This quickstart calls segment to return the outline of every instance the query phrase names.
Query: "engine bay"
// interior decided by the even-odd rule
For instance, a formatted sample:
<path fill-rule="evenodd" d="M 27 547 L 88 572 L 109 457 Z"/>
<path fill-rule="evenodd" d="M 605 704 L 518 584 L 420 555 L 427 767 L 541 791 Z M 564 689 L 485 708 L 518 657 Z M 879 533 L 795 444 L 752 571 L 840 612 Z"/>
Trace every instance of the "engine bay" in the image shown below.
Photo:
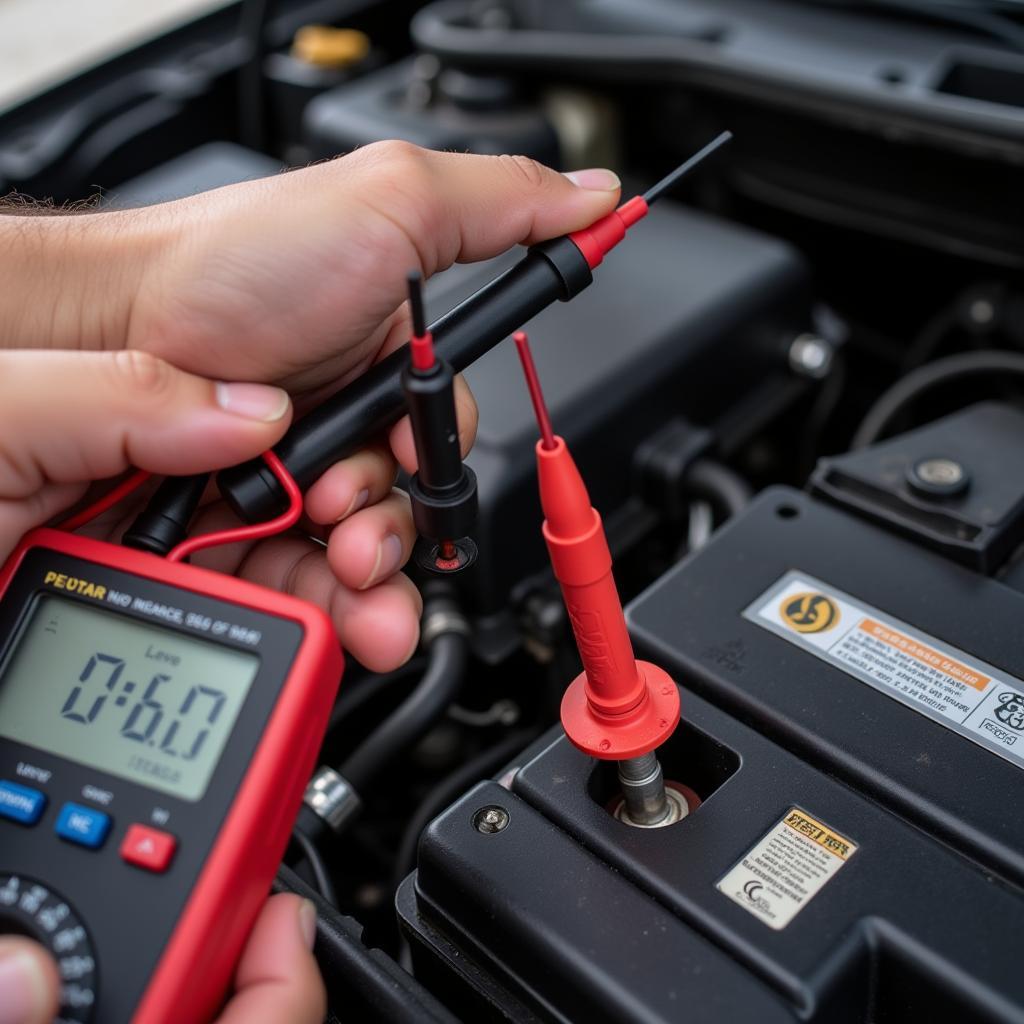
<path fill-rule="evenodd" d="M 679 688 L 682 722 L 658 753 L 666 784 L 685 796 L 679 821 L 641 828 L 617 814 L 615 762 L 590 756 L 568 739 L 558 713 L 567 685 L 585 668 L 541 530 L 534 413 L 511 341 L 496 345 L 463 370 L 481 417 L 469 465 L 480 496 L 473 565 L 450 579 L 411 569 L 424 600 L 421 647 L 405 667 L 384 676 L 349 663 L 297 826 L 274 888 L 308 895 L 318 907 L 317 953 L 332 1021 L 890 1021 L 904 1018 L 1024 1022 L 1024 983 L 1012 967 L 1013 937 L 1024 924 L 1024 826 L 1013 797 L 1024 767 L 1024 455 L 1024 189 L 1024 9 L 1017 4 L 771 0 L 279 0 L 222 6 L 0 113 L 0 181 L 8 196 L 91 212 L 140 207 L 281 173 L 392 138 L 437 150 L 523 154 L 564 171 L 601 164 L 620 173 L 625 198 L 644 190 L 724 130 L 734 138 L 636 224 L 578 299 L 551 304 L 526 325 L 553 424 L 571 450 L 604 526 L 635 654 L 667 671 Z M 457 265 L 425 282 L 426 321 L 437 321 L 522 257 L 518 251 L 481 263 Z"/>

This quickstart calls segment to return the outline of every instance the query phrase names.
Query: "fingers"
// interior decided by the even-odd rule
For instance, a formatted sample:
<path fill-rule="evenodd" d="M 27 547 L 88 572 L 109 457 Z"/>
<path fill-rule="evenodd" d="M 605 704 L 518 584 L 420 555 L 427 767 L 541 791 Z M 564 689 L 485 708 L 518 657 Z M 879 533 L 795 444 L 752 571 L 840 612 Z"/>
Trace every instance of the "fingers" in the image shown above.
<path fill-rule="evenodd" d="M 60 983 L 56 964 L 41 946 L 31 940 L 15 937 L 0 937 L 0 1024 L 50 1024 L 57 1012 Z"/>
<path fill-rule="evenodd" d="M 427 276 L 456 262 L 478 260 L 494 256 L 516 244 L 528 244 L 585 227 L 613 210 L 619 198 L 620 184 L 614 172 L 598 169 L 574 172 L 571 178 L 523 156 L 486 156 L 428 151 L 400 141 L 370 145 L 343 159 L 349 173 L 359 178 L 361 198 L 366 204 L 403 229 Z"/>
<path fill-rule="evenodd" d="M 382 447 L 372 447 L 361 451 L 329 468 L 309 490 L 305 498 L 305 512 L 313 522 L 323 525 L 330 525 L 390 495 L 395 480 L 397 468 L 394 457 Z"/>
<path fill-rule="evenodd" d="M 0 404 L 0 498 L 25 498 L 49 483 L 66 484 L 110 477 L 132 466 L 175 476 L 219 468 L 251 458 L 276 443 L 290 422 L 291 408 L 287 393 L 267 385 L 215 383 L 183 372 L 150 355 L 137 352 L 43 352 L 13 351 L 0 353 L 0 378 L 4 383 L 4 402 Z"/>
<path fill-rule="evenodd" d="M 321 1024 L 326 1012 L 326 993 L 315 960 L 311 952 L 315 938 L 316 914 L 313 904 L 292 894 L 279 894 L 268 899 L 249 938 L 236 974 L 235 994 L 218 1020 L 220 1024 Z"/>
<path fill-rule="evenodd" d="M 281 590 L 318 605 L 331 617 L 345 651 L 372 672 L 390 672 L 412 657 L 418 643 L 422 599 L 412 582 L 402 574 L 396 575 L 362 592 L 339 583 L 329 564 L 323 548 L 311 541 L 292 536 L 267 541 L 253 548 L 242 565 L 239 575 L 262 585 Z"/>
<path fill-rule="evenodd" d="M 373 672 L 390 672 L 407 662 L 418 645 L 422 598 L 407 576 L 396 574 L 363 591 L 339 581 L 328 562 L 327 549 L 321 544 L 297 534 L 287 534 L 254 544 L 235 544 L 199 552 L 193 562 L 222 573 L 234 574 L 261 585 L 296 596 L 320 607 L 330 616 L 345 652 Z M 225 527 L 235 521 L 230 511 L 221 503 L 203 510 L 193 530 L 197 534 Z M 387 534 L 390 521 L 386 515 L 377 521 L 376 532 L 360 527 L 362 542 L 375 546 Z M 402 524 L 403 539 L 411 535 L 411 523 Z M 351 522 L 373 510 L 365 510 L 353 516 Z M 365 558 L 360 571 L 367 572 Z"/>
<path fill-rule="evenodd" d="M 408 559 L 415 541 L 415 532 L 408 495 L 395 489 L 389 497 L 341 523 L 332 531 L 328 541 L 327 554 L 328 562 L 337 579 L 351 589 L 366 590 L 396 574 Z"/>

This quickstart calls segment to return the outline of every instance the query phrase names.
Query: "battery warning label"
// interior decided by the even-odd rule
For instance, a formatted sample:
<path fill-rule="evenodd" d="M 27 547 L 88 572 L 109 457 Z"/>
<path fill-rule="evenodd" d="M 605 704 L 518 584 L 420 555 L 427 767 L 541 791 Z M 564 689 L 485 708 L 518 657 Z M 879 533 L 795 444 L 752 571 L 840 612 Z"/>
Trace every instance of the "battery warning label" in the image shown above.
<path fill-rule="evenodd" d="M 1024 683 L 821 582 L 798 572 L 790 572 L 745 610 L 744 617 L 837 666 L 854 677 L 1001 756 L 1020 767 L 1024 767 Z"/>
<path fill-rule="evenodd" d="M 717 889 L 775 930 L 783 929 L 840 869 L 857 850 L 856 844 L 794 806 L 718 883 Z"/>

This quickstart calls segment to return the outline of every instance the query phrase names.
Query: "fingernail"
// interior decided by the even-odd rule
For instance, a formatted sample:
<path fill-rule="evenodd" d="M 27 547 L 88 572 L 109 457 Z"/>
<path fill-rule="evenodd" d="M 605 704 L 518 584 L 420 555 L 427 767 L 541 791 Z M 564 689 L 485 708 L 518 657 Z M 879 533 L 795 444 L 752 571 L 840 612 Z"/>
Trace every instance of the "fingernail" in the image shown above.
<path fill-rule="evenodd" d="M 612 170 L 601 168 L 592 168 L 568 172 L 564 175 L 577 186 L 584 189 L 602 191 L 611 191 L 621 188 L 620 178 Z"/>
<path fill-rule="evenodd" d="M 302 899 L 299 910 L 299 927 L 307 948 L 312 949 L 315 941 L 316 935 L 317 913 L 314 905 L 309 899 Z"/>
<path fill-rule="evenodd" d="M 369 490 L 365 488 L 356 493 L 345 512 L 339 518 L 339 522 L 360 509 L 367 503 L 369 496 Z"/>
<path fill-rule="evenodd" d="M 218 382 L 216 386 L 216 399 L 219 406 L 226 411 L 244 418 L 266 422 L 273 422 L 282 418 L 289 408 L 290 400 L 287 392 L 279 388 L 255 383 L 230 383 Z"/>
<path fill-rule="evenodd" d="M 403 549 L 401 540 L 396 534 L 389 534 L 381 542 L 378 547 L 376 559 L 373 569 L 362 586 L 363 590 L 379 580 L 386 578 L 397 572 L 402 563 Z"/>
<path fill-rule="evenodd" d="M 37 959 L 21 949 L 0 953 L 0 1020 L 0 1024 L 24 1024 L 29 1021 L 42 1020 L 50 1007 L 50 999 L 47 980 Z"/>

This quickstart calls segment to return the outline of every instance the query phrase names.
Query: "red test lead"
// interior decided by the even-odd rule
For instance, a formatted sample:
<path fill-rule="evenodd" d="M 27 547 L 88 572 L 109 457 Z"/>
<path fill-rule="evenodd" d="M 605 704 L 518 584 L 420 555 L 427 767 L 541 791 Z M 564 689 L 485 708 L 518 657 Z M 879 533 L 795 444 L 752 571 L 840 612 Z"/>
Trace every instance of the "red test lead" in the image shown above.
<path fill-rule="evenodd" d="M 567 736 L 576 747 L 595 758 L 618 761 L 624 801 L 620 817 L 631 824 L 650 827 L 667 824 L 686 814 L 687 807 L 675 789 L 667 793 L 654 751 L 671 736 L 680 718 L 679 692 L 669 674 L 651 663 L 636 660 L 612 572 L 612 561 L 600 516 L 592 506 L 582 478 L 563 438 L 553 434 L 525 332 L 517 332 L 514 337 L 543 436 L 536 448 L 541 503 L 545 518 L 543 529 L 554 573 L 560 585 L 585 671 L 568 686 L 561 705 L 561 720 Z"/>

